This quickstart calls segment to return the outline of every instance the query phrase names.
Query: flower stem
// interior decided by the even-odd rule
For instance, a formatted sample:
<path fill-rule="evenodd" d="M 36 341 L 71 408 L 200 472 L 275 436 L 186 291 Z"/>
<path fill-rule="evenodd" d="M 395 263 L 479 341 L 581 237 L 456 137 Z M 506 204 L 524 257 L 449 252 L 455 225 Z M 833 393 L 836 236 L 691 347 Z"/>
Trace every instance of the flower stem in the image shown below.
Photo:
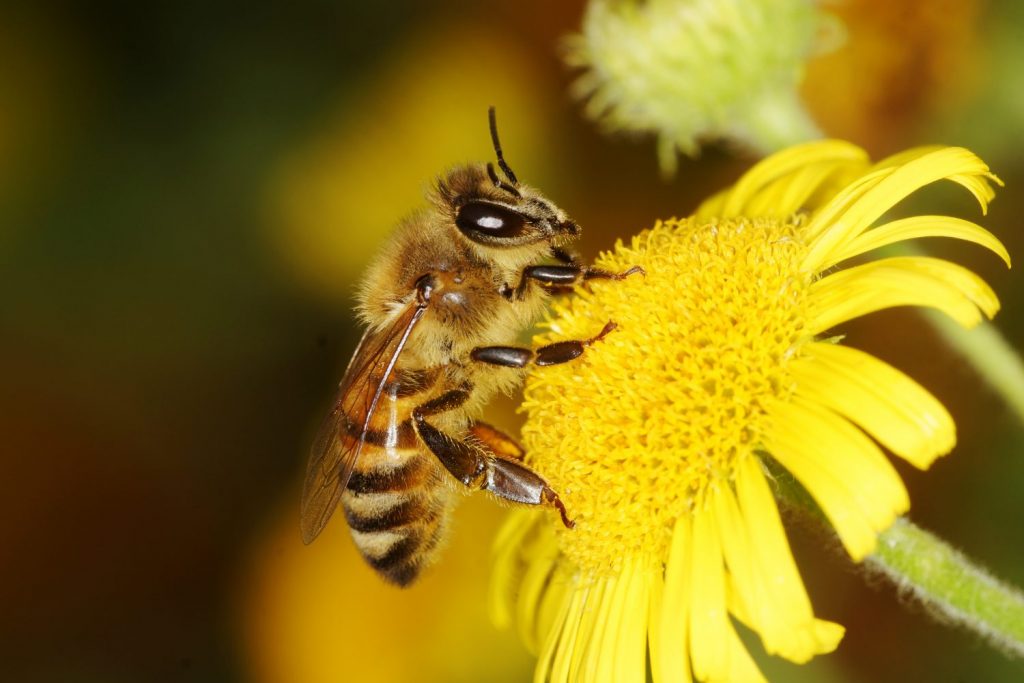
<path fill-rule="evenodd" d="M 966 330 L 943 314 L 929 310 L 923 313 L 932 326 L 951 346 L 964 355 L 986 383 L 1000 395 L 1015 412 L 1019 420 L 1024 421 L 1024 362 L 995 326 L 985 321 L 973 329 Z"/>
<path fill-rule="evenodd" d="M 1000 581 L 940 538 L 918 527 L 902 516 L 887 530 L 880 534 L 875 552 L 864 561 L 868 569 L 885 577 L 906 594 L 912 596 L 922 604 L 933 617 L 945 623 L 955 624 L 975 633 L 1010 656 L 1024 658 L 1024 595 L 1016 588 Z M 807 513 L 828 526 L 824 514 L 810 495 L 791 474 L 767 456 L 763 456 L 776 487 L 776 494 L 784 504 Z"/>
<path fill-rule="evenodd" d="M 752 110 L 749 116 L 735 124 L 735 129 L 729 133 L 740 140 L 745 140 L 754 147 L 764 152 L 769 153 L 791 145 L 822 138 L 822 133 L 806 110 L 796 94 L 779 89 L 773 89 L 762 94 L 753 102 L 748 105 Z"/>
<path fill-rule="evenodd" d="M 1017 589 L 999 581 L 940 538 L 919 528 L 905 518 L 900 518 L 886 531 L 880 535 L 876 552 L 866 560 L 867 565 L 885 576 L 919 600 L 937 616 L 975 632 L 1006 653 L 1018 657 L 1024 657 L 1024 596 Z"/>

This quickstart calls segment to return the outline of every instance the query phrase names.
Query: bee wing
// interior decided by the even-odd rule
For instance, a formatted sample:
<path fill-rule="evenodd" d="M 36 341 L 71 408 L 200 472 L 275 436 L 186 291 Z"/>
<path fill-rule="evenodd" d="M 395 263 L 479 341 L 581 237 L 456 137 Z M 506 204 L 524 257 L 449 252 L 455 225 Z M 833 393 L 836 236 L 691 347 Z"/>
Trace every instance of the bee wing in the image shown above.
<path fill-rule="evenodd" d="M 427 301 L 411 303 L 387 326 L 379 330 L 366 330 L 344 375 L 332 409 L 322 423 L 312 448 L 303 489 L 301 508 L 301 529 L 304 542 L 308 545 L 318 536 L 333 514 L 355 466 L 386 383 L 411 333 L 427 308 Z M 365 416 L 361 424 L 352 425 L 349 416 Z"/>

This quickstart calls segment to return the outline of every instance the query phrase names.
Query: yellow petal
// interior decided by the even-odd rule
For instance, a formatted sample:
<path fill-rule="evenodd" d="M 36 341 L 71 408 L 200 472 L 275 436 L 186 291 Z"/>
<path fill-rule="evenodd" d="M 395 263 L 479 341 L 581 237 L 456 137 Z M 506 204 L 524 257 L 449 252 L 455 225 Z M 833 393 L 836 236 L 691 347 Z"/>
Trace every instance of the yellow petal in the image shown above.
<path fill-rule="evenodd" d="M 965 240 L 985 247 L 994 252 L 1010 267 L 1011 263 L 1009 254 L 1005 247 L 992 233 L 975 223 L 958 218 L 936 215 L 928 215 L 895 220 L 866 231 L 835 252 L 820 268 L 824 269 L 844 260 L 888 245 L 907 240 L 928 237 L 945 237 Z"/>
<path fill-rule="evenodd" d="M 587 647 L 588 640 L 593 630 L 594 620 L 593 615 L 596 611 L 593 604 L 595 600 L 595 592 L 601 589 L 592 582 L 575 585 L 570 595 L 570 616 L 576 620 L 571 630 L 567 628 L 558 647 L 552 668 L 551 681 L 575 681 Z"/>
<path fill-rule="evenodd" d="M 964 186 L 974 195 L 981 205 L 983 213 L 987 211 L 987 205 L 994 196 L 994 191 L 989 181 L 1002 187 L 1003 182 L 986 167 L 985 173 L 957 174 L 952 175 L 947 178 Z M 900 166 L 925 156 L 948 148 L 942 145 L 927 145 L 917 147 L 894 154 L 877 162 L 873 165 L 872 170 Z"/>
<path fill-rule="evenodd" d="M 520 558 L 521 549 L 527 536 L 532 528 L 534 517 L 521 511 L 514 511 L 499 531 L 492 547 L 492 578 L 489 588 L 488 602 L 491 619 L 498 628 L 507 628 L 512 620 L 511 613 L 516 602 L 515 596 L 522 574 L 525 568 Z"/>
<path fill-rule="evenodd" d="M 612 613 L 612 623 L 617 624 L 617 628 L 606 632 L 606 652 L 612 652 L 613 662 L 610 668 L 612 675 L 607 679 L 613 683 L 645 683 L 646 677 L 648 604 L 649 606 L 648 581 L 649 568 L 645 566 L 642 560 L 634 557 L 626 559 L 621 578 L 622 592 L 615 598 L 619 601 Z M 611 631 L 616 631 L 615 636 L 608 636 Z"/>
<path fill-rule="evenodd" d="M 534 558 L 528 565 L 525 575 L 519 585 L 519 594 L 517 600 L 517 614 L 516 619 L 521 639 L 528 649 L 535 651 L 538 647 L 539 630 L 537 621 L 538 609 L 542 602 L 543 592 L 556 568 L 556 563 L 558 556 L 557 547 L 553 547 L 547 555 Z"/>
<path fill-rule="evenodd" d="M 574 593 L 573 600 L 566 600 L 562 602 L 559 612 L 553 623 L 553 628 L 547 633 L 541 650 L 538 655 L 538 662 L 534 672 L 534 683 L 548 683 L 548 673 L 551 669 L 553 661 L 556 657 L 555 652 L 563 647 L 566 639 L 563 637 L 567 628 L 574 627 L 579 622 L 569 618 L 572 614 L 573 602 L 577 597 Z M 559 679 L 550 679 L 554 681 Z"/>
<path fill-rule="evenodd" d="M 772 426 L 765 439 L 769 452 L 803 484 L 821 507 L 853 559 L 859 561 L 874 549 L 878 532 L 888 527 L 897 516 L 909 508 L 909 499 L 901 479 L 876 445 L 851 423 L 832 412 L 794 396 L 790 401 L 772 404 Z"/>
<path fill-rule="evenodd" d="M 928 306 L 942 311 L 965 327 L 972 327 L 981 321 L 981 312 L 990 318 L 998 311 L 999 302 L 991 288 L 971 270 L 945 260 L 927 257 L 895 257 L 871 262 L 830 274 L 812 285 L 809 293 L 815 314 L 809 328 L 810 334 L 818 334 L 842 322 L 886 308 L 905 305 Z"/>
<path fill-rule="evenodd" d="M 846 237 L 842 217 L 855 206 L 866 193 L 893 174 L 894 169 L 889 168 L 875 169 L 865 172 L 861 177 L 853 180 L 814 214 L 804 230 L 807 237 L 817 243 L 830 235 L 834 242 L 839 241 Z M 821 260 L 820 256 L 813 259 L 804 258 L 808 270 L 817 269 Z"/>
<path fill-rule="evenodd" d="M 736 477 L 738 510 L 751 547 L 751 555 L 760 585 L 762 627 L 758 629 L 769 654 L 778 654 L 794 662 L 803 663 L 815 655 L 834 650 L 842 635 L 842 627 L 815 619 L 811 608 L 811 604 L 798 571 L 774 500 L 756 457 L 749 457 L 739 465 Z"/>
<path fill-rule="evenodd" d="M 613 598 L 619 586 L 620 580 L 617 576 L 595 579 L 603 588 L 597 593 L 590 610 L 593 616 L 591 631 L 588 636 L 581 630 L 579 640 L 584 640 L 583 644 L 578 641 L 577 648 L 582 645 L 585 649 L 581 666 L 583 680 L 594 682 L 609 680 L 612 672 L 607 668 L 606 655 L 603 647 L 605 640 L 605 632 L 610 629 L 616 629 L 618 625 L 611 622 L 610 615 L 614 602 Z"/>
<path fill-rule="evenodd" d="M 775 503 L 756 458 L 750 456 L 740 466 L 736 474 L 737 490 L 735 495 L 725 486 L 716 495 L 715 514 L 718 522 L 727 564 L 733 581 L 730 608 L 737 617 L 760 635 L 768 653 L 779 655 L 802 664 L 816 654 L 833 651 L 843 634 L 843 627 L 815 619 L 786 538 Z"/>
<path fill-rule="evenodd" d="M 586 583 L 578 587 L 582 604 L 582 612 L 574 638 L 569 639 L 566 645 L 569 665 L 569 675 L 563 680 L 570 681 L 581 680 L 584 670 L 589 664 L 589 659 L 593 654 L 593 648 L 592 643 L 599 638 L 600 629 L 602 625 L 599 619 L 600 609 L 608 584 L 607 580 L 595 578 L 585 579 Z"/>
<path fill-rule="evenodd" d="M 897 166 L 888 166 L 867 174 L 864 178 L 837 195 L 835 199 L 812 218 L 807 227 L 807 235 L 815 238 L 801 266 L 804 271 L 813 272 L 832 259 L 832 254 L 869 227 L 879 217 L 911 193 L 928 184 L 943 179 L 948 179 L 965 187 L 977 198 L 984 212 L 993 194 L 988 179 L 996 180 L 982 160 L 966 149 L 953 147 L 930 150 Z"/>
<path fill-rule="evenodd" d="M 621 574 L 608 579 L 608 588 L 604 592 L 598 612 L 599 625 L 590 641 L 593 651 L 587 654 L 590 659 L 587 680 L 596 683 L 615 683 L 615 658 L 617 654 L 618 627 L 621 623 L 622 611 L 626 604 L 626 597 L 628 586 L 625 577 Z"/>
<path fill-rule="evenodd" d="M 729 632 L 731 628 L 726 609 L 726 592 L 722 550 L 710 511 L 704 511 L 693 515 L 693 546 L 690 556 L 691 582 L 692 589 L 691 596 L 690 627 L 691 655 L 694 677 L 698 680 L 725 680 L 729 669 Z"/>
<path fill-rule="evenodd" d="M 920 158 L 930 153 L 944 149 L 945 145 L 921 145 L 919 146 L 897 152 L 872 164 L 870 170 L 872 171 L 890 168 L 898 167 Z"/>
<path fill-rule="evenodd" d="M 553 576 L 547 590 L 543 593 L 541 606 L 538 611 L 537 624 L 535 638 L 537 643 L 544 643 L 548 634 L 557 626 L 557 620 L 562 613 L 563 605 L 569 601 L 576 589 L 574 582 L 564 567 L 559 567 Z"/>
<path fill-rule="evenodd" d="M 727 623 L 727 636 L 728 651 L 727 672 L 723 677 L 715 679 L 709 679 L 709 681 L 726 681 L 730 683 L 767 683 L 767 681 L 756 665 L 747 649 L 740 639 L 731 623 Z"/>
<path fill-rule="evenodd" d="M 836 194 L 864 175 L 866 164 L 866 159 L 845 159 L 818 162 L 798 169 L 790 175 L 779 178 L 752 197 L 743 211 L 749 216 L 767 216 L 786 220 L 799 213 L 813 213 L 832 200 Z"/>
<path fill-rule="evenodd" d="M 665 607 L 664 594 L 665 584 L 663 572 L 655 572 L 650 578 L 648 617 L 648 644 L 651 669 L 651 678 L 654 683 L 665 683 L 669 681 L 678 681 L 682 683 L 690 683 L 691 679 L 689 674 L 688 657 L 685 640 L 668 642 L 664 637 L 662 623 L 665 616 Z M 685 625 L 686 614 L 676 615 Z"/>
<path fill-rule="evenodd" d="M 564 625 L 560 633 L 554 654 L 549 656 L 550 662 L 544 662 L 544 670 L 550 669 L 550 681 L 555 682 L 569 681 L 570 666 L 574 655 L 584 609 L 586 608 L 587 590 L 574 590 L 565 602 L 567 609 L 562 617 Z"/>
<path fill-rule="evenodd" d="M 768 187 L 791 176 L 796 176 L 795 181 L 798 186 L 804 187 L 808 196 L 813 190 L 814 177 L 801 172 L 809 166 L 816 167 L 819 183 L 824 181 L 835 167 L 853 164 L 866 164 L 867 156 L 863 150 L 847 142 L 836 140 L 822 140 L 794 146 L 770 156 L 758 163 L 745 173 L 733 187 L 703 203 L 694 214 L 700 218 L 766 215 L 753 213 L 747 209 L 752 201 Z M 798 204 L 791 209 L 781 205 L 770 215 L 785 216 L 802 207 Z M 785 188 L 776 184 L 774 195 Z M 802 194 L 794 190 L 794 195 Z"/>
<path fill-rule="evenodd" d="M 692 215 L 699 220 L 705 220 L 723 215 L 725 204 L 731 194 L 732 188 L 730 187 L 716 193 L 707 199 L 699 205 Z"/>
<path fill-rule="evenodd" d="M 664 587 L 660 613 L 657 644 L 653 638 L 651 651 L 652 671 L 661 673 L 653 677 L 656 683 L 665 683 L 673 681 L 690 681 L 688 627 L 690 618 L 691 578 L 690 564 L 693 547 L 691 515 L 687 514 L 677 519 L 672 536 L 672 541 L 665 567 Z"/>
<path fill-rule="evenodd" d="M 810 602 L 799 575 L 775 502 L 756 457 L 751 456 L 738 463 L 736 476 L 737 510 L 751 545 L 751 554 L 755 563 L 770 562 L 768 566 L 761 564 L 759 574 L 770 589 L 768 597 L 776 597 L 783 602 L 795 617 L 794 622 L 809 620 L 812 615 Z"/>
<path fill-rule="evenodd" d="M 626 597 L 629 589 L 630 577 L 624 569 L 615 578 L 613 590 L 606 594 L 605 599 L 607 603 L 602 619 L 605 623 L 601 638 L 593 642 L 597 645 L 596 655 L 597 659 L 596 677 L 589 679 L 597 683 L 614 683 L 617 671 L 617 662 L 623 634 L 623 622 L 624 612 L 627 605 Z"/>
<path fill-rule="evenodd" d="M 831 195 L 840 188 L 833 186 L 849 169 L 844 166 L 837 166 L 832 162 L 819 162 L 797 169 L 789 175 L 779 178 L 765 187 L 748 200 L 742 211 L 743 215 L 756 217 L 767 216 L 785 219 L 800 211 L 816 205 L 814 197 L 821 195 Z"/>
<path fill-rule="evenodd" d="M 846 346 L 823 343 L 812 343 L 804 347 L 804 357 L 792 362 L 790 368 L 799 395 L 825 406 L 853 421 L 895 454 L 921 469 L 926 469 L 938 457 L 951 451 L 956 441 L 955 423 L 941 403 L 922 387 L 898 370 L 869 354 Z"/>
<path fill-rule="evenodd" d="M 723 553 L 731 580 L 729 584 L 733 591 L 734 613 L 759 634 L 776 615 L 771 613 L 771 605 L 767 603 L 768 596 L 764 595 L 761 571 L 753 552 L 751 539 L 731 487 L 724 484 L 713 497 L 713 509 L 722 543 Z"/>

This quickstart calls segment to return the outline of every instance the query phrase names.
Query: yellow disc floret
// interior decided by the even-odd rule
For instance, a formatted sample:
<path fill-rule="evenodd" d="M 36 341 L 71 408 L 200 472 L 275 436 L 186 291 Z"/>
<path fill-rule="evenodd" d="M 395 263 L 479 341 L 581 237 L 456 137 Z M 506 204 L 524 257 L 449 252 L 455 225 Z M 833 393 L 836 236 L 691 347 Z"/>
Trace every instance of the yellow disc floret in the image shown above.
<path fill-rule="evenodd" d="M 579 567 L 600 574 L 618 571 L 622 556 L 666 557 L 676 519 L 703 508 L 707 493 L 732 480 L 738 464 L 758 447 L 769 402 L 791 392 L 786 366 L 804 340 L 809 278 L 798 267 L 806 252 L 797 220 L 740 219 L 663 221 L 598 260 L 597 267 L 618 273 L 639 264 L 648 274 L 618 282 L 595 281 L 573 298 L 557 304 L 541 342 L 592 337 L 609 319 L 620 327 L 573 363 L 537 370 L 528 381 L 524 407 L 530 415 L 523 432 L 531 463 L 559 491 L 578 526 L 562 535 L 561 547 Z"/>

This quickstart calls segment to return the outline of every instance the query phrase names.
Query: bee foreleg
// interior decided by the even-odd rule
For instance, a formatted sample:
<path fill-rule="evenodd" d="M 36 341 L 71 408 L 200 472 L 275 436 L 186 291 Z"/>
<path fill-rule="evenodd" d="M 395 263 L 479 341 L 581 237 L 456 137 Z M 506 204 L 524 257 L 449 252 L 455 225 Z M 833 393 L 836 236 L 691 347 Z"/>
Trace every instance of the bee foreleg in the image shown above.
<path fill-rule="evenodd" d="M 527 266 L 522 272 L 518 286 L 514 289 L 514 297 L 521 300 L 525 297 L 525 293 L 531 282 L 537 282 L 550 290 L 561 291 L 568 290 L 577 283 L 594 279 L 603 279 L 622 280 L 636 273 L 647 275 L 641 266 L 634 266 L 620 273 L 616 273 L 579 264 L 569 253 L 560 251 L 554 255 L 560 259 L 571 259 L 564 265 L 537 265 Z"/>
<path fill-rule="evenodd" d="M 609 321 L 597 335 L 589 339 L 562 341 L 542 346 L 535 351 L 527 348 L 504 346 L 477 347 L 469 354 L 473 360 L 497 366 L 522 368 L 531 362 L 539 366 L 547 366 L 569 362 L 583 354 L 586 348 L 601 340 L 618 326 L 615 322 Z"/>
<path fill-rule="evenodd" d="M 579 258 L 575 253 L 562 247 L 554 247 L 551 252 L 553 257 L 560 262 L 576 267 L 580 266 Z"/>

